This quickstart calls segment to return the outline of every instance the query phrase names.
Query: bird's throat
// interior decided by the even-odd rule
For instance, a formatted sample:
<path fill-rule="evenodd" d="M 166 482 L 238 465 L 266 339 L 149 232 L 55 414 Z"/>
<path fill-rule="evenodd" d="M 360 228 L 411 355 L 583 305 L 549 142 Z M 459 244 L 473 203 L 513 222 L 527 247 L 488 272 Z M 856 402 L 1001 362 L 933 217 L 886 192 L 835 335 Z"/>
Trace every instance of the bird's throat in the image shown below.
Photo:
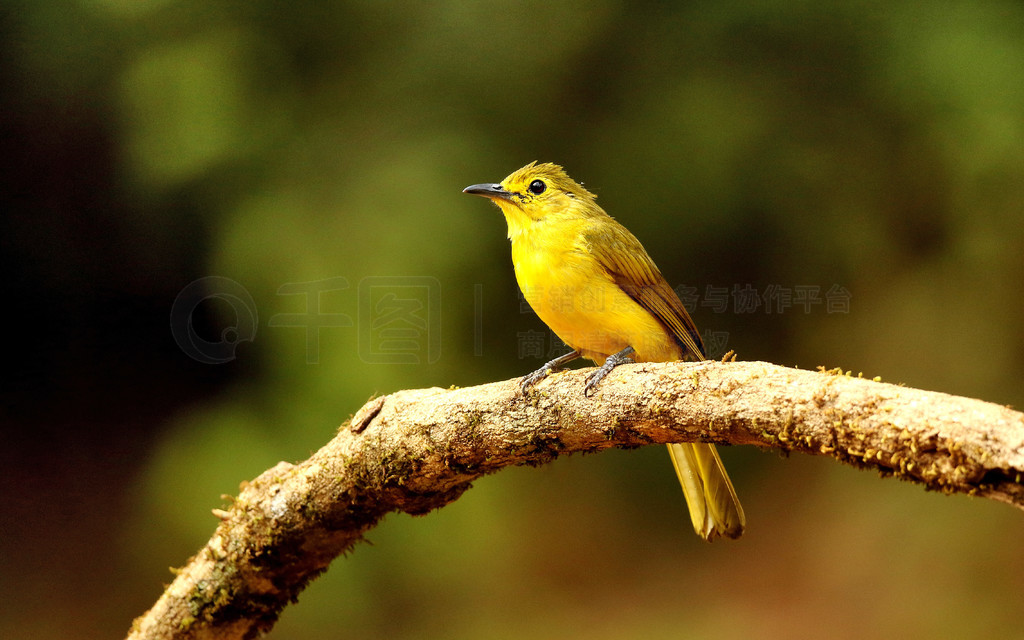
<path fill-rule="evenodd" d="M 506 203 L 498 202 L 506 220 L 508 228 L 508 237 L 514 240 L 529 230 L 535 221 L 531 218 L 520 208 L 510 203 Z"/>

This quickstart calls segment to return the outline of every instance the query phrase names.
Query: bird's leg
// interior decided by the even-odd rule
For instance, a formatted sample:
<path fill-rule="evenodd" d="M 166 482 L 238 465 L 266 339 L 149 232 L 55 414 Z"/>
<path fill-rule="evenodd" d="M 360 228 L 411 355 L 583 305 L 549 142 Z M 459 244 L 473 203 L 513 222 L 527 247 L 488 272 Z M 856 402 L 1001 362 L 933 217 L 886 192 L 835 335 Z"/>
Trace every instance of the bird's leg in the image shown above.
<path fill-rule="evenodd" d="M 584 390 L 584 395 L 589 396 L 594 387 L 610 372 L 616 367 L 625 363 L 631 363 L 634 361 L 629 356 L 635 351 L 631 346 L 626 348 L 608 357 L 605 362 L 588 376 Z"/>
<path fill-rule="evenodd" d="M 559 369 L 564 365 L 580 357 L 580 352 L 575 350 L 558 357 L 546 363 L 543 367 L 524 377 L 521 382 L 521 392 L 525 395 L 530 388 L 544 378 L 550 373 Z"/>

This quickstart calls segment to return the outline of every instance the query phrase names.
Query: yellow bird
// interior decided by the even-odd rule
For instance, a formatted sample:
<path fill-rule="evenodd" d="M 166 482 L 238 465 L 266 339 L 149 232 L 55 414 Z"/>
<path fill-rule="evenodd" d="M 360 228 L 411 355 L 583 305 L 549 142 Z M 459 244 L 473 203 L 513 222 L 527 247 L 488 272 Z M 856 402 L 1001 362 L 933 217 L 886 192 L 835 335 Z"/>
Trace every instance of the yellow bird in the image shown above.
<path fill-rule="evenodd" d="M 689 314 L 638 240 L 595 202 L 596 196 L 569 177 L 559 165 L 534 162 L 512 173 L 499 184 L 479 184 L 464 188 L 464 193 L 489 197 L 506 217 L 516 277 L 523 294 L 536 313 L 573 351 L 553 360 L 522 380 L 523 393 L 551 372 L 581 356 L 602 364 L 588 377 L 583 393 L 588 394 L 615 366 L 628 362 L 659 362 L 685 359 L 706 360 L 702 340 Z M 714 444 L 668 444 L 669 452 L 688 504 L 695 532 L 709 542 L 719 536 L 738 538 L 745 527 L 745 515 Z"/>

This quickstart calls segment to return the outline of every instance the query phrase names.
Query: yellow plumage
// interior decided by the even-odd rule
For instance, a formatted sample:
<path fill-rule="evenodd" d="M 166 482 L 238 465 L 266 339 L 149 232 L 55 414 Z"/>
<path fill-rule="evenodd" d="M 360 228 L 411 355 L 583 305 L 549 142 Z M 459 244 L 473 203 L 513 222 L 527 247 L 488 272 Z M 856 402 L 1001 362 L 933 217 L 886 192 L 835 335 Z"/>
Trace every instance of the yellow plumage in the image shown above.
<path fill-rule="evenodd" d="M 656 362 L 705 357 L 701 338 L 687 312 L 638 240 L 595 203 L 595 196 L 571 179 L 558 165 L 530 163 L 499 183 L 468 186 L 465 192 L 490 198 L 505 213 L 516 277 L 527 301 L 539 316 L 577 355 L 605 364 L 588 383 L 587 390 L 617 364 L 628 360 Z M 746 523 L 742 508 L 713 444 L 669 444 L 668 449 L 688 503 L 695 531 L 708 541 L 718 536 L 739 537 Z M 524 380 L 524 389 L 573 356 L 569 355 L 545 366 Z"/>

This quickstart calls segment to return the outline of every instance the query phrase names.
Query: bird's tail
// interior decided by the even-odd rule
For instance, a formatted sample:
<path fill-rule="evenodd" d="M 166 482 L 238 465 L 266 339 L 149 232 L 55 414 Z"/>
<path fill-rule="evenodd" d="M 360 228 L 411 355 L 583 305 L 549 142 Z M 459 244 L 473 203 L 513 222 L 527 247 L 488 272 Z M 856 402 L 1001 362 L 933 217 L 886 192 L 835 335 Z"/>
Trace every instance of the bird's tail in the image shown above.
<path fill-rule="evenodd" d="M 687 502 L 695 532 L 704 539 L 710 541 L 719 536 L 737 538 L 742 535 L 745 525 L 745 516 L 737 495 L 714 445 L 697 443 L 673 443 L 667 445 Z"/>

